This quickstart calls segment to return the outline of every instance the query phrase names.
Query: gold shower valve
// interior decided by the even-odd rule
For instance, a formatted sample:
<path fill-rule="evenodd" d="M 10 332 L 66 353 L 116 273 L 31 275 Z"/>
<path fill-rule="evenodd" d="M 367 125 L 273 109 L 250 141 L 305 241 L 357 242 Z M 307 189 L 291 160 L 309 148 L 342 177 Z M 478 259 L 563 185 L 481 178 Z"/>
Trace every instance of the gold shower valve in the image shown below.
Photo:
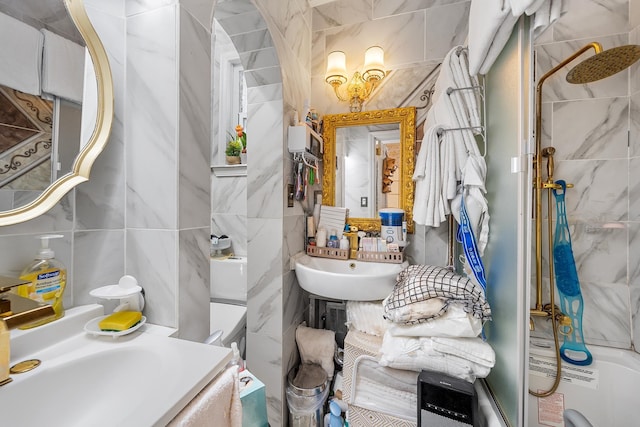
<path fill-rule="evenodd" d="M 559 185 L 555 183 L 548 183 L 548 182 L 543 184 L 542 188 L 549 189 L 554 189 L 558 190 L 563 188 Z M 575 186 L 572 184 L 566 184 L 566 188 L 572 188 Z"/>
<path fill-rule="evenodd" d="M 568 316 L 561 313 L 560 313 L 558 317 L 558 319 L 559 323 L 563 326 L 571 326 L 572 322 L 571 318 Z"/>
<path fill-rule="evenodd" d="M 574 328 L 573 329 L 571 318 L 565 315 L 560 315 L 559 318 L 558 332 L 562 335 L 568 336 L 572 333 Z"/>

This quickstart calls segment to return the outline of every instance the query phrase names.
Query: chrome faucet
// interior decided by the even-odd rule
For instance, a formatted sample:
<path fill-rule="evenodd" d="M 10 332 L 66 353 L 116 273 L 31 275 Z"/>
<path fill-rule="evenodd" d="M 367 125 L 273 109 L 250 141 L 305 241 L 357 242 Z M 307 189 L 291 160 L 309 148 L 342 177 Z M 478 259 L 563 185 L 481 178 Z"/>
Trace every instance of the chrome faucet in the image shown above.
<path fill-rule="evenodd" d="M 13 288 L 30 282 L 13 278 L 0 276 L 0 386 L 4 385 L 12 381 L 9 375 L 10 353 L 10 330 L 33 322 L 42 319 L 56 315 L 52 306 L 48 304 L 43 304 L 32 300 L 9 292 Z"/>

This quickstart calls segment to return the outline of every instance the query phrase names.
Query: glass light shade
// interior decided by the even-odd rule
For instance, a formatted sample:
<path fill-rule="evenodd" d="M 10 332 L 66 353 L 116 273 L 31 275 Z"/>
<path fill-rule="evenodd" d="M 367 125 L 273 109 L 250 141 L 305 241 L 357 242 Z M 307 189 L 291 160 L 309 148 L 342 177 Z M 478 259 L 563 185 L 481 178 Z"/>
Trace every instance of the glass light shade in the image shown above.
<path fill-rule="evenodd" d="M 365 54 L 365 60 L 363 76 L 365 81 L 381 80 L 385 77 L 384 56 L 384 50 L 379 46 L 373 46 L 368 48 Z"/>
<path fill-rule="evenodd" d="M 340 51 L 333 51 L 328 55 L 327 60 L 327 68 L 326 75 L 325 79 L 327 83 L 331 84 L 335 83 L 342 84 L 347 81 L 346 62 L 346 56 L 344 52 Z"/>

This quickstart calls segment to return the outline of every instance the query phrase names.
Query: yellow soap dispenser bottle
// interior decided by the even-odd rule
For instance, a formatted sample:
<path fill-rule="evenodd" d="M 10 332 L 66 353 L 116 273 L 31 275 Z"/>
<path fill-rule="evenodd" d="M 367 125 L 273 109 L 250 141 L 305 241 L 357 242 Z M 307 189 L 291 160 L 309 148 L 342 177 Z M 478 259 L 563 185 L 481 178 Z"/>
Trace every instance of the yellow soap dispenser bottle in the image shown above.
<path fill-rule="evenodd" d="M 67 271 L 65 266 L 59 261 L 55 257 L 54 251 L 49 248 L 49 239 L 62 238 L 64 235 L 43 235 L 38 237 L 41 241 L 41 247 L 34 261 L 27 266 L 21 273 L 20 279 L 31 282 L 30 284 L 19 286 L 16 292 L 21 296 L 26 297 L 38 302 L 52 305 L 56 315 L 20 327 L 20 329 L 28 329 L 48 323 L 64 316 L 63 298 L 63 294 L 66 284 Z"/>

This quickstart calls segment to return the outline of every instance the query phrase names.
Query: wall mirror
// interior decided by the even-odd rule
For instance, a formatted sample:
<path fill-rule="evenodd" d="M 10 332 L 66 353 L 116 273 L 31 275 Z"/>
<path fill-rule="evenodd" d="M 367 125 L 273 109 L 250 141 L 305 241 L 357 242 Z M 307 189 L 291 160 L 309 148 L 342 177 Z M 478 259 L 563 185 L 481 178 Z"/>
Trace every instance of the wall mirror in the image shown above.
<path fill-rule="evenodd" d="M 415 107 L 398 108 L 363 112 L 327 115 L 323 116 L 323 138 L 324 144 L 323 163 L 324 167 L 322 204 L 345 207 L 349 209 L 349 224 L 365 231 L 380 231 L 379 209 L 390 207 L 404 209 L 408 232 L 413 232 L 414 227 L 412 217 L 414 194 L 414 184 L 412 179 L 415 159 Z"/>
<path fill-rule="evenodd" d="M 99 38 L 88 17 L 82 0 L 24 0 L 23 2 L 5 3 L 0 4 L 0 12 L 30 24 L 34 22 L 48 22 L 48 30 L 54 32 L 70 26 L 72 31 L 68 31 L 64 34 L 78 34 L 91 60 L 91 74 L 85 73 L 85 93 L 83 100 L 85 109 L 75 116 L 80 116 L 81 122 L 76 121 L 76 130 L 71 130 L 69 126 L 61 125 L 52 131 L 57 133 L 61 142 L 67 133 L 81 133 L 77 128 L 81 128 L 85 137 L 77 141 L 66 161 L 68 167 L 63 165 L 60 173 L 51 175 L 55 178 L 44 190 L 35 193 L 31 191 L 13 191 L 0 189 L 0 196 L 5 207 L 0 208 L 0 225 L 9 225 L 29 220 L 51 209 L 64 195 L 78 184 L 88 180 L 92 165 L 107 143 L 113 119 L 114 104 L 112 79 L 107 55 Z M 60 103 L 60 109 L 56 108 L 49 115 L 65 114 L 67 104 L 58 100 L 53 100 Z M 51 162 L 51 169 L 58 167 L 57 159 Z M 19 199 L 25 195 L 19 193 L 29 193 L 22 204 Z M 47 132 L 39 127 L 38 132 L 42 134 Z"/>

